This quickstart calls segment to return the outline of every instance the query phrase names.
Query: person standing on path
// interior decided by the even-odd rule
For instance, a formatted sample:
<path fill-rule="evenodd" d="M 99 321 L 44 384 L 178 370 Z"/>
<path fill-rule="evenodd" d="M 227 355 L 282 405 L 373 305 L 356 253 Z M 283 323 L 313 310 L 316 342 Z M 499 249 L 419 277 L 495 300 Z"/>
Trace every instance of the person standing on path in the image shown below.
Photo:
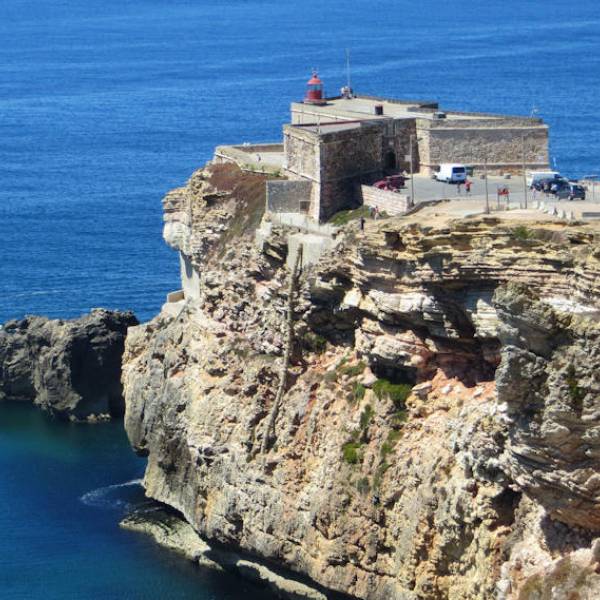
<path fill-rule="evenodd" d="M 360 219 L 360 231 L 364 231 L 365 221 L 365 220 L 364 216 L 361 216 Z"/>
<path fill-rule="evenodd" d="M 471 181 L 467 179 L 465 182 L 465 189 L 467 196 L 470 196 L 471 189 L 472 183 Z"/>

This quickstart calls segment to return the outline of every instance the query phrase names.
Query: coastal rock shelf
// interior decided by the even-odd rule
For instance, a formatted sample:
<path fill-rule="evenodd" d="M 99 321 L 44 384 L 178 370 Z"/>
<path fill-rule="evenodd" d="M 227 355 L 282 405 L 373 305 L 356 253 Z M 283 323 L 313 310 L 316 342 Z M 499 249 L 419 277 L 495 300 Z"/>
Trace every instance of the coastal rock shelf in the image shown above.
<path fill-rule="evenodd" d="M 31 402 L 59 418 L 75 420 L 95 420 L 123 416 L 124 404 L 122 386 L 120 382 L 121 362 L 127 328 L 139 324 L 133 313 L 95 309 L 89 314 L 74 320 L 52 320 L 41 317 L 30 317 L 5 323 L 0 330 L 0 400 Z"/>
<path fill-rule="evenodd" d="M 336 248 L 302 272 L 295 287 L 286 266 L 288 229 L 274 226 L 259 250 L 252 239 L 252 227 L 240 226 L 240 214 L 258 177 L 215 164 L 196 173 L 188 185 L 165 198 L 165 236 L 192 271 L 185 274 L 189 289 L 175 311 L 165 309 L 151 322 L 132 328 L 127 338 L 123 371 L 127 432 L 134 448 L 149 459 L 143 483 L 149 496 L 178 510 L 198 535 L 309 577 L 320 588 L 367 600 L 487 599 L 532 600 L 547 597 L 597 598 L 600 594 L 600 552 L 594 540 L 600 533 L 600 416 L 598 391 L 600 236 L 593 226 L 530 220 L 517 223 L 500 217 L 420 220 L 421 215 L 368 222 L 364 233 L 350 223 Z M 293 315 L 293 337 L 288 357 L 287 316 Z M 263 444 L 271 415 L 276 416 L 272 439 Z M 285 392 L 275 412 L 272 407 L 283 379 Z"/>

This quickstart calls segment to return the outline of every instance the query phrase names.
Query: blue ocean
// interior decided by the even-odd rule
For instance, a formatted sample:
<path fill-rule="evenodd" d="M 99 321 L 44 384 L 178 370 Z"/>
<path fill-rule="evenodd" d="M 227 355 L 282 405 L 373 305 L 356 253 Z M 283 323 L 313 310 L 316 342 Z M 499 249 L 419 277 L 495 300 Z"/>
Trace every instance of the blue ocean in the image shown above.
<path fill-rule="evenodd" d="M 161 240 L 161 197 L 206 161 L 217 143 L 278 140 L 292 100 L 301 98 L 311 69 L 317 67 L 329 93 L 336 93 L 345 82 L 345 48 L 350 49 L 352 85 L 360 93 L 438 100 L 444 108 L 541 116 L 550 126 L 552 164 L 572 178 L 600 173 L 600 6 L 597 1 L 444 0 L 305 0 L 298 2 L 259 0 L 1 0 L 0 9 L 0 322 L 30 313 L 66 318 L 79 315 L 96 306 L 134 310 L 142 321 L 157 313 L 167 292 L 179 288 L 177 256 Z M 120 424 L 91 427 L 58 424 L 25 407 L 0 406 L 0 599 L 141 598 L 251 599 L 254 592 L 239 581 L 204 572 L 137 535 L 117 528 L 118 519 L 138 494 L 144 463 L 130 452 Z"/>

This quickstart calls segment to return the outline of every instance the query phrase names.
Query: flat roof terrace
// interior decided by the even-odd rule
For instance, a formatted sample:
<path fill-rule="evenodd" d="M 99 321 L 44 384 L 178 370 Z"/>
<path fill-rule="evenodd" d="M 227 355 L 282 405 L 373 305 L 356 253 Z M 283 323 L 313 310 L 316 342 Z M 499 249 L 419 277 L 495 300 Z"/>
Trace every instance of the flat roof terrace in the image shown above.
<path fill-rule="evenodd" d="M 283 144 L 279 143 L 251 144 L 247 144 L 217 146 L 215 150 L 214 157 L 217 162 L 229 162 L 237 164 L 241 169 L 267 173 L 277 173 L 282 167 L 284 163 L 284 157 Z"/>
<path fill-rule="evenodd" d="M 296 106 L 298 112 L 309 112 L 313 114 L 321 114 L 346 120 L 352 120 L 368 118 L 373 120 L 384 119 L 417 119 L 435 120 L 434 113 L 443 112 L 448 120 L 479 120 L 502 119 L 508 118 L 541 123 L 541 119 L 522 116 L 505 115 L 486 113 L 451 111 L 440 109 L 437 102 L 427 101 L 396 100 L 370 96 L 357 95 L 351 98 L 340 97 L 326 98 L 326 104 L 318 105 L 299 103 L 292 103 L 292 112 Z M 376 105 L 382 107 L 382 114 L 376 114 Z"/>

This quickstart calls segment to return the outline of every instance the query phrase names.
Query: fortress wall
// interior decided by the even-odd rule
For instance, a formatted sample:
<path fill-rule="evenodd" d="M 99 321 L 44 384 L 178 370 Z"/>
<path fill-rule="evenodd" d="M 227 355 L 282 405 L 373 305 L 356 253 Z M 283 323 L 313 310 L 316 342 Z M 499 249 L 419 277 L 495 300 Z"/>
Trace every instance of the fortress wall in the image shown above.
<path fill-rule="evenodd" d="M 287 126 L 284 129 L 284 148 L 285 156 L 284 171 L 289 172 L 292 176 L 309 178 L 313 180 L 318 180 L 320 176 L 319 169 L 319 140 L 317 135 L 309 131 Z"/>
<path fill-rule="evenodd" d="M 307 212 L 309 202 L 311 198 L 313 183 L 309 180 L 297 179 L 299 180 L 272 180 L 266 182 L 266 208 L 268 212 L 284 213 L 303 213 Z M 306 203 L 306 208 L 303 204 Z"/>
<path fill-rule="evenodd" d="M 350 177 L 354 177 L 381 171 L 383 141 L 381 128 L 377 126 L 367 126 L 359 128 L 330 133 L 321 136 L 320 153 L 320 181 L 327 181 Z"/>
<path fill-rule="evenodd" d="M 396 159 L 396 169 L 410 172 L 410 166 L 409 161 L 405 159 L 410 153 L 410 136 L 414 135 L 416 140 L 416 124 L 415 119 L 396 119 L 394 122 L 394 133 L 393 138 L 384 140 L 384 159 L 387 151 L 390 150 L 394 152 Z M 413 169 L 418 172 L 419 158 L 418 145 L 415 143 L 413 154 Z"/>
<path fill-rule="evenodd" d="M 284 126 L 284 143 L 286 158 L 284 173 L 292 180 L 304 179 L 314 182 L 310 202 L 309 214 L 318 221 L 324 220 L 340 210 L 357 206 L 360 202 L 360 196 L 357 192 L 358 186 L 366 180 L 372 180 L 381 175 L 383 147 L 383 135 L 381 126 L 371 124 L 354 128 L 317 134 L 313 130 Z"/>
<path fill-rule="evenodd" d="M 417 124 L 417 132 L 419 139 L 420 169 L 427 173 L 441 163 L 461 163 L 472 166 L 479 170 L 487 159 L 489 169 L 492 173 L 521 172 L 523 163 L 523 135 L 525 139 L 525 161 L 528 168 L 546 168 L 548 164 L 548 130 L 546 126 L 534 125 L 518 126 L 506 125 L 504 120 L 451 120 L 444 122 L 418 119 Z"/>
<path fill-rule="evenodd" d="M 359 190 L 360 184 L 366 181 L 371 181 L 381 176 L 382 168 L 383 139 L 382 130 L 379 126 L 365 126 L 360 128 L 330 133 L 322 136 L 320 147 L 320 176 L 321 180 L 318 219 L 325 220 L 340 210 L 356 207 L 361 201 Z"/>

